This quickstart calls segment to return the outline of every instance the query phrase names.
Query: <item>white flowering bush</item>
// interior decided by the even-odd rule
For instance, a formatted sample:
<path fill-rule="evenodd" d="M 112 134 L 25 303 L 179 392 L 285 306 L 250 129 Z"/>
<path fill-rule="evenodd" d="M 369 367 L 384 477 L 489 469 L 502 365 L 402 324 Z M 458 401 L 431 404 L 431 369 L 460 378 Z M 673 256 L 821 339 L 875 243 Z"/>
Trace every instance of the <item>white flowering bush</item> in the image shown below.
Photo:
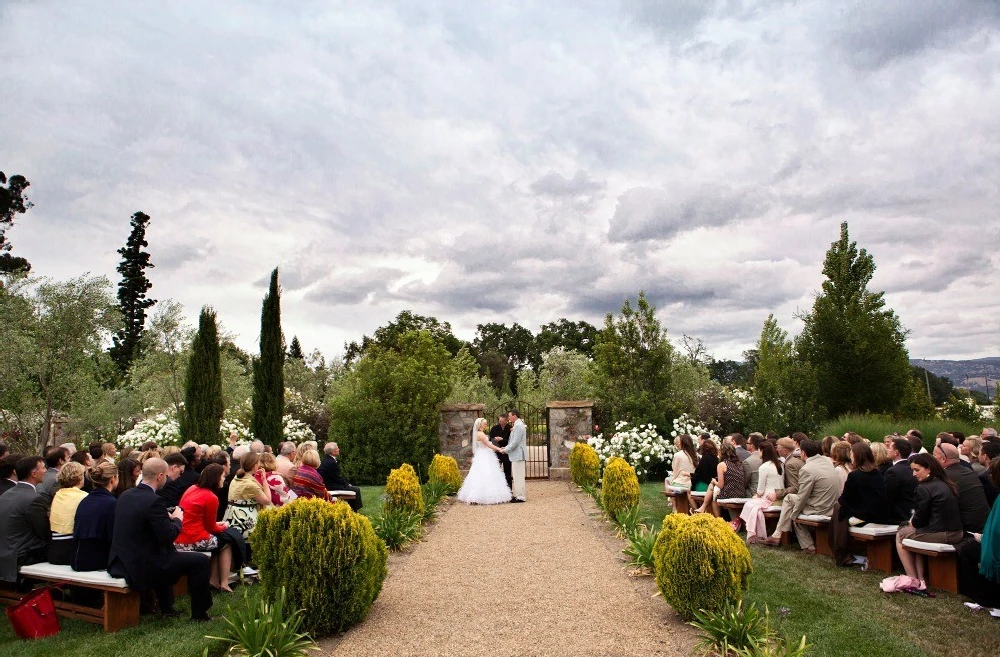
<path fill-rule="evenodd" d="M 978 424 L 984 421 L 984 415 L 981 408 L 972 397 L 958 397 L 952 393 L 942 406 L 941 414 L 944 419 L 963 421 L 973 425 Z"/>
<path fill-rule="evenodd" d="M 283 416 L 283 435 L 285 441 L 291 441 L 297 444 L 301 444 L 302 442 L 315 440 L 315 434 L 305 423 L 298 420 L 289 415 Z"/>
<path fill-rule="evenodd" d="M 673 429 L 670 436 L 674 439 L 683 434 L 688 434 L 694 439 L 704 433 L 708 434 L 715 443 L 717 447 L 721 447 L 721 437 L 712 429 L 702 425 L 695 419 L 685 413 L 673 421 Z"/>
<path fill-rule="evenodd" d="M 149 441 L 154 441 L 159 446 L 179 445 L 181 441 L 179 425 L 173 408 L 157 413 L 140 421 L 131 429 L 118 437 L 117 442 L 119 448 L 131 447 L 136 450 L 143 444 Z"/>
<path fill-rule="evenodd" d="M 615 431 L 608 439 L 601 434 L 589 437 L 586 441 L 598 454 L 602 471 L 607 461 L 613 457 L 622 458 L 632 466 L 640 479 L 649 471 L 650 467 L 662 462 L 669 465 L 676 450 L 670 441 L 660 436 L 655 425 L 649 424 L 632 427 L 626 421 L 619 421 L 615 426 Z"/>
<path fill-rule="evenodd" d="M 231 417 L 227 408 L 227 411 L 220 424 L 220 436 L 221 444 L 225 445 L 229 445 L 229 437 L 234 430 L 238 436 L 235 446 L 244 445 L 249 445 L 253 440 L 253 434 L 245 424 L 237 417 Z"/>

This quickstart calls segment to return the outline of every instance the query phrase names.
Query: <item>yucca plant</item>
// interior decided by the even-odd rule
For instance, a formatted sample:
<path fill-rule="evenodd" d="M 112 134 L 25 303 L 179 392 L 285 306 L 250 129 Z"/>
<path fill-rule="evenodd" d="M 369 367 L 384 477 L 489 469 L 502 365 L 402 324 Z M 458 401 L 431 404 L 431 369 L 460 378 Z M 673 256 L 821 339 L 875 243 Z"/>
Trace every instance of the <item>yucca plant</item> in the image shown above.
<path fill-rule="evenodd" d="M 641 529 L 639 505 L 634 506 L 620 510 L 613 518 L 618 527 L 617 532 L 619 538 L 631 538 L 639 534 Z"/>
<path fill-rule="evenodd" d="M 763 613 L 753 604 L 744 605 L 740 602 L 726 605 L 716 612 L 701 610 L 694 613 L 694 621 L 688 623 L 702 631 L 698 636 L 698 648 L 702 649 L 704 655 L 714 652 L 719 655 L 734 655 L 738 657 L 804 657 L 812 647 L 803 635 L 798 643 L 794 643 L 779 635 L 771 623 L 769 609 L 765 606 Z"/>
<path fill-rule="evenodd" d="M 422 517 L 423 522 L 428 522 L 436 518 L 437 514 L 437 507 L 442 500 L 448 495 L 448 485 L 444 482 L 431 480 L 426 483 L 422 486 L 422 493 L 424 504 L 424 511 Z"/>
<path fill-rule="evenodd" d="M 308 651 L 319 649 L 309 636 L 300 630 L 303 620 L 303 609 L 297 609 L 286 616 L 285 603 L 286 599 L 285 588 L 282 587 L 275 601 L 271 603 L 262 598 L 257 605 L 246 604 L 246 594 L 241 605 L 230 606 L 224 618 L 226 625 L 226 637 L 205 636 L 209 639 L 221 641 L 229 643 L 228 654 L 246 657 L 303 657 Z"/>
<path fill-rule="evenodd" d="M 651 573 L 655 570 L 654 550 L 658 534 L 649 530 L 645 525 L 640 525 L 638 531 L 633 535 L 628 537 L 629 545 L 623 549 L 623 553 L 629 558 L 628 566 L 650 572 Z"/>
<path fill-rule="evenodd" d="M 379 514 L 372 518 L 372 525 L 376 535 L 383 541 L 388 549 L 392 551 L 398 551 L 421 536 L 422 530 L 421 525 L 423 517 L 423 513 L 409 511 L 404 508 L 384 508 Z"/>

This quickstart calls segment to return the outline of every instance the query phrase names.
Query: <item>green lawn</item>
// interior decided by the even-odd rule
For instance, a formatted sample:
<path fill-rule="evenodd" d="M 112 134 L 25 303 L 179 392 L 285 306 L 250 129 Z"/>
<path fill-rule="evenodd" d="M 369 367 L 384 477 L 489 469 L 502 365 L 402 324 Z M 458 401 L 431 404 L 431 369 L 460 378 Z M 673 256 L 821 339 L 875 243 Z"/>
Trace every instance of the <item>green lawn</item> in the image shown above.
<path fill-rule="evenodd" d="M 360 511 L 361 514 L 370 518 L 378 514 L 381 510 L 384 502 L 383 497 L 385 486 L 360 486 L 362 501 L 364 505 Z"/>
<path fill-rule="evenodd" d="M 662 482 L 648 482 L 640 484 L 640 511 L 641 521 L 653 530 L 658 531 L 666 514 L 673 510 L 669 499 L 659 493 L 664 489 Z"/>

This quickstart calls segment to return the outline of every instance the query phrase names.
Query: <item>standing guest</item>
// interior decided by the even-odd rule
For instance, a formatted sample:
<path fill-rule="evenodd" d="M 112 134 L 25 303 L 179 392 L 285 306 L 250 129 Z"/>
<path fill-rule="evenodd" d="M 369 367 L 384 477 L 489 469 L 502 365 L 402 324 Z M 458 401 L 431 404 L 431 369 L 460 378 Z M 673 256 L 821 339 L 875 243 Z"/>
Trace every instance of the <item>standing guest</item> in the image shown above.
<path fill-rule="evenodd" d="M 784 487 L 773 491 L 773 501 L 783 500 L 788 494 L 797 493 L 799 486 L 799 474 L 805 462 L 801 449 L 801 442 L 798 446 L 790 437 L 782 437 L 776 441 L 777 453 L 783 464 Z M 798 448 L 799 456 L 794 453 Z"/>
<path fill-rule="evenodd" d="M 886 436 L 884 442 L 872 442 L 870 445 L 878 471 L 884 476 L 885 472 L 892 466 L 892 460 L 889 455 L 888 444 L 894 436 Z"/>
<path fill-rule="evenodd" d="M 57 479 L 59 471 L 69 460 L 69 454 L 63 447 L 50 447 L 45 453 L 45 458 L 46 472 L 42 482 L 38 488 L 38 492 L 51 498 L 55 493 L 58 487 Z"/>
<path fill-rule="evenodd" d="M 264 473 L 264 481 L 270 491 L 272 503 L 275 507 L 280 507 L 296 499 L 296 494 L 292 491 L 288 482 L 276 470 L 277 466 L 276 461 L 276 457 L 272 454 L 266 452 L 260 456 L 261 469 Z"/>
<path fill-rule="evenodd" d="M 224 517 L 229 525 L 239 529 L 245 538 L 249 537 L 255 526 L 259 508 L 272 506 L 270 492 L 263 489 L 254 476 L 260 467 L 258 454 L 250 452 L 243 456 L 240 462 L 240 467 L 230 484 L 227 509 Z M 318 465 L 318 453 L 315 459 Z M 323 481 L 319 479 L 321 487 Z"/>
<path fill-rule="evenodd" d="M 505 448 L 509 443 L 512 426 L 509 422 L 506 414 L 500 414 L 496 425 L 491 428 L 489 435 L 491 442 L 498 447 Z M 502 450 L 496 453 L 499 461 L 503 469 L 508 488 L 512 488 L 512 466 L 509 456 Z"/>
<path fill-rule="evenodd" d="M 16 467 L 16 463 L 23 457 L 13 454 L 8 454 L 0 459 L 0 496 L 4 493 L 15 486 L 17 482 Z"/>
<path fill-rule="evenodd" d="M 692 476 L 700 459 L 695 449 L 690 434 L 681 434 L 674 440 L 674 445 L 677 450 L 673 456 L 670 476 L 668 480 L 668 485 L 673 487 L 690 489 Z"/>
<path fill-rule="evenodd" d="M 294 442 L 286 441 L 279 445 L 279 454 L 276 458 L 276 472 L 289 482 L 293 476 L 292 471 L 294 464 L 291 457 L 295 454 L 296 446 Z"/>
<path fill-rule="evenodd" d="M 892 465 L 884 474 L 888 522 L 895 524 L 900 524 L 908 521 L 911 516 L 915 501 L 916 488 L 918 483 L 910 467 L 911 443 L 906 437 L 896 437 L 891 442 L 888 449 L 889 456 L 892 460 Z"/>
<path fill-rule="evenodd" d="M 971 533 L 981 533 L 984 527 L 990 511 L 982 484 L 978 476 L 970 468 L 963 465 L 959 459 L 959 449 L 954 445 L 943 442 L 934 449 L 934 457 L 942 467 L 948 478 L 956 486 L 961 521 L 964 531 Z"/>
<path fill-rule="evenodd" d="M 179 552 L 174 547 L 174 540 L 181 530 L 184 510 L 177 508 L 168 513 L 165 500 L 155 493 L 166 481 L 167 464 L 161 459 L 148 459 L 143 465 L 143 483 L 124 492 L 118 499 L 108 571 L 113 577 L 123 577 L 132 589 L 140 591 L 152 589 L 157 597 L 161 614 L 175 617 L 173 587 L 181 577 L 186 575 L 191 599 L 191 619 L 201 621 L 211 620 L 207 613 L 212 603 L 209 585 L 210 561 L 203 555 L 191 552 Z"/>
<path fill-rule="evenodd" d="M 926 589 L 926 569 L 925 558 L 903 548 L 902 541 L 907 538 L 934 543 L 958 544 L 964 536 L 960 514 L 957 488 L 936 459 L 928 454 L 918 454 L 911 460 L 911 467 L 918 482 L 914 512 L 909 524 L 900 528 L 896 536 L 897 552 L 907 575 L 920 581 L 919 589 Z"/>
<path fill-rule="evenodd" d="M 59 473 L 57 482 L 59 487 L 53 498 L 49 518 L 51 533 L 51 541 L 48 553 L 48 562 L 59 565 L 70 565 L 72 557 L 74 521 L 78 506 L 87 495 L 82 489 L 85 478 L 85 468 L 81 464 L 71 461 L 63 466 Z"/>
<path fill-rule="evenodd" d="M 89 493 L 93 488 L 92 482 L 90 478 L 89 470 L 93 465 L 94 461 L 89 452 L 85 450 L 78 450 L 70 457 L 72 462 L 78 463 L 84 467 L 84 479 L 83 491 Z"/>
<path fill-rule="evenodd" d="M 849 474 L 852 456 L 852 444 L 845 440 L 839 441 L 832 446 L 830 455 L 840 482 L 840 491 L 838 491 L 838 496 L 842 491 Z"/>
<path fill-rule="evenodd" d="M 330 497 L 322 476 L 317 469 L 320 464 L 318 452 L 313 449 L 303 452 L 294 478 L 292 482 L 292 489 L 299 498 L 318 498 L 330 501 Z"/>
<path fill-rule="evenodd" d="M 802 450 L 807 459 L 799 474 L 798 492 L 786 495 L 782 503 L 781 512 L 776 530 L 764 543 L 773 546 L 780 545 L 781 533 L 794 529 L 802 552 L 815 554 L 815 544 L 809 529 L 793 522 L 800 514 L 815 515 L 831 515 L 833 508 L 840 494 L 840 482 L 831 460 L 820 454 L 821 446 L 813 440 L 802 441 Z"/>
<path fill-rule="evenodd" d="M 15 486 L 0 496 L 0 581 L 16 583 L 19 568 L 24 565 L 45 561 L 51 536 L 48 515 L 48 499 L 35 488 L 40 485 L 46 473 L 45 460 L 40 456 L 31 456 L 20 459 L 15 468 L 18 481 Z"/>
<path fill-rule="evenodd" d="M 118 470 L 111 462 L 104 462 L 91 468 L 90 475 L 94 488 L 78 505 L 74 521 L 71 566 L 74 571 L 90 571 L 105 570 L 108 566 L 113 535 L 115 514 L 117 499 L 113 493 L 118 483 Z"/>
<path fill-rule="evenodd" d="M 216 519 L 218 500 L 216 493 L 222 487 L 224 470 L 221 465 L 213 463 L 205 466 L 195 484 L 184 492 L 179 505 L 184 512 L 181 531 L 174 540 L 176 550 L 183 552 L 211 552 L 210 579 L 209 583 L 214 589 L 228 593 L 233 592 L 229 585 L 229 575 L 232 563 L 232 549 L 226 538 L 225 531 L 228 527 L 227 522 L 218 523 Z"/>
<path fill-rule="evenodd" d="M 756 493 L 758 481 L 759 470 L 762 464 L 762 459 L 760 450 L 765 440 L 763 435 L 757 432 L 750 434 L 747 440 L 747 449 L 750 455 L 747 459 L 743 460 L 742 465 L 744 472 L 744 480 L 746 483 L 745 497 L 751 497 Z"/>
<path fill-rule="evenodd" d="M 116 497 L 120 498 L 123 493 L 137 485 L 142 474 L 142 470 L 138 462 L 128 458 L 124 458 L 118 464 L 119 482 L 115 491 Z"/>
<path fill-rule="evenodd" d="M 361 489 L 348 483 L 346 479 L 341 475 L 338 460 L 340 453 L 339 446 L 334 442 L 328 442 L 324 448 L 325 458 L 317 470 L 318 474 L 322 477 L 326 490 L 349 490 L 355 492 L 355 498 L 347 501 L 354 511 L 358 511 L 362 508 Z"/>
<path fill-rule="evenodd" d="M 834 507 L 829 527 L 830 531 L 829 538 L 831 550 L 835 563 L 841 566 L 848 566 L 854 563 L 853 555 L 849 550 L 849 533 L 851 517 L 865 522 L 882 523 L 886 521 L 887 507 L 884 478 L 877 468 L 872 450 L 865 442 L 857 442 L 851 446 L 852 468 L 847 477 L 842 493 Z M 883 447 L 883 443 L 874 443 Z"/>
<path fill-rule="evenodd" d="M 744 505 L 740 516 L 746 525 L 747 543 L 753 543 L 766 538 L 766 520 L 763 513 L 773 502 L 784 481 L 783 474 L 783 465 L 774 444 L 769 441 L 765 441 L 761 444 L 760 457 L 762 463 L 758 471 L 758 477 L 756 487 L 753 492 L 753 498 Z"/>

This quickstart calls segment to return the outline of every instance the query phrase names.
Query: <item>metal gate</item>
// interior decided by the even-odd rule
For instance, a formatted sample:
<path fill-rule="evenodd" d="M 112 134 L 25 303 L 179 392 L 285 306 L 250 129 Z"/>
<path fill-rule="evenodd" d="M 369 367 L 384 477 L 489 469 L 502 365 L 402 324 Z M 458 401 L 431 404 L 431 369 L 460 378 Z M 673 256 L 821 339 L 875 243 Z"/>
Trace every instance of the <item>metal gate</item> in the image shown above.
<path fill-rule="evenodd" d="M 525 465 L 525 473 L 526 479 L 548 479 L 550 462 L 548 420 L 547 409 L 542 409 L 525 402 L 517 400 L 487 409 L 484 416 L 492 427 L 498 416 L 505 413 L 512 408 L 517 409 L 521 414 L 521 419 L 525 423 L 527 431 L 527 459 Z"/>

